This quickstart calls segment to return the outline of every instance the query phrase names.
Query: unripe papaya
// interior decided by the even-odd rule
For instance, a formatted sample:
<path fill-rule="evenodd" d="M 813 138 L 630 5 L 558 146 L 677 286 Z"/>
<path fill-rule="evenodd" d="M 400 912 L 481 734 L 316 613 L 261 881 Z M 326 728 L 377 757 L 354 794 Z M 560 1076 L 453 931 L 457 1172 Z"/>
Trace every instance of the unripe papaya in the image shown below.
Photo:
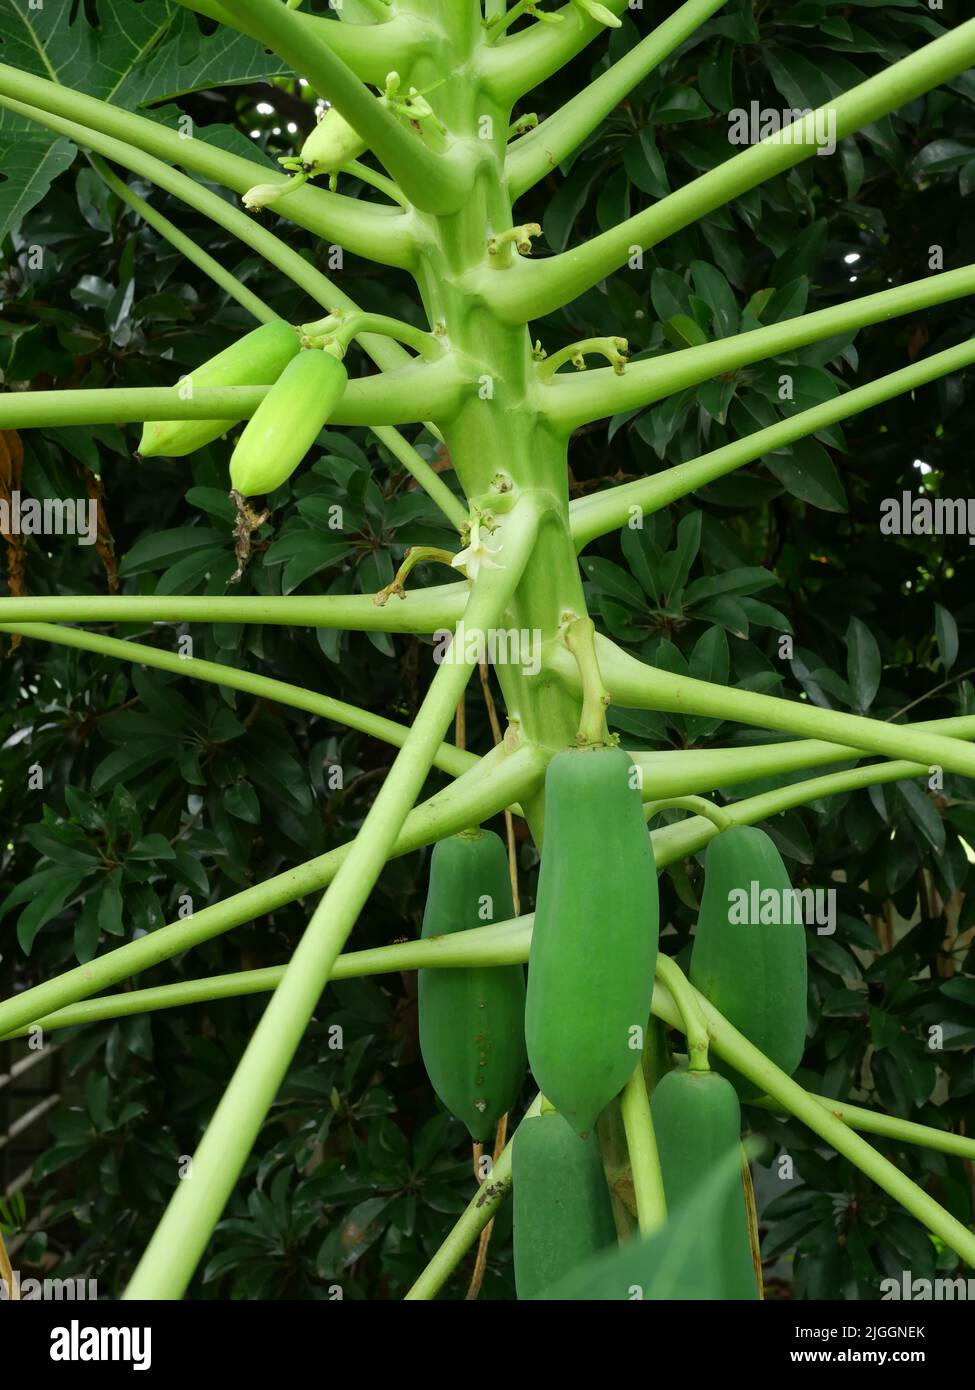
<path fill-rule="evenodd" d="M 307 349 L 290 361 L 246 425 L 231 458 L 230 473 L 233 488 L 245 497 L 270 493 L 286 481 L 299 465 L 342 397 L 348 378 L 344 364 L 330 353 L 319 349 Z"/>
<path fill-rule="evenodd" d="M 711 1171 L 739 1146 L 741 1121 L 738 1098 L 731 1082 L 714 1072 L 697 1072 L 681 1069 L 668 1072 L 656 1086 L 650 1106 L 668 1211 L 693 1200 Z M 729 1186 L 717 1212 L 719 1257 L 724 1299 L 757 1299 L 758 1291 L 750 1244 L 743 1187 L 741 1181 Z"/>
<path fill-rule="evenodd" d="M 721 1013 L 776 1065 L 791 1076 L 801 1059 L 805 1044 L 807 1001 L 807 971 L 805 930 L 783 861 L 771 838 L 757 827 L 734 826 L 719 833 L 707 846 L 704 885 L 690 962 L 690 980 Z M 714 1064 L 733 1081 L 742 1099 L 753 1097 L 759 1090 L 718 1060 Z"/>
<path fill-rule="evenodd" d="M 526 1019 L 528 1058 L 538 1086 L 579 1134 L 588 1134 L 603 1107 L 620 1092 L 639 1060 L 650 1009 L 657 950 L 659 912 L 657 882 L 651 844 L 629 755 L 617 747 L 569 750 L 555 755 L 546 771 L 544 811 L 544 840 L 529 961 Z"/>
<path fill-rule="evenodd" d="M 732 1149 L 695 1185 L 683 1201 L 668 1207 L 667 1220 L 647 1238 L 633 1238 L 590 1259 L 544 1292 L 547 1301 L 723 1301 L 728 1297 L 722 1241 L 722 1218 L 729 1191 L 741 1189 L 740 1153 Z"/>
<path fill-rule="evenodd" d="M 302 146 L 300 153 L 301 164 L 311 177 L 324 173 L 333 173 L 366 151 L 368 145 L 333 106 L 326 111 Z"/>
<path fill-rule="evenodd" d="M 525 987 L 523 966 L 515 964 L 507 966 L 421 969 L 418 973 L 418 1005 L 421 1054 L 432 1086 L 445 1107 L 465 1123 L 474 1141 L 489 1141 L 501 1117 L 514 1105 L 525 1076 L 524 1015 Z M 432 853 L 429 886 L 422 930 L 424 940 L 513 918 L 514 911 L 506 848 L 492 831 L 478 830 L 456 834 L 438 842 Z"/>
<path fill-rule="evenodd" d="M 300 349 L 300 340 L 295 328 L 283 321 L 276 320 L 260 326 L 194 370 L 188 379 L 190 389 L 226 386 L 254 386 L 274 383 Z M 138 452 L 144 457 L 164 456 L 179 457 L 189 454 L 218 438 L 240 422 L 236 419 L 220 420 L 152 421 L 144 424 Z M 186 390 L 185 380 L 175 391 Z"/>
<path fill-rule="evenodd" d="M 548 1288 L 597 1253 L 616 1243 L 616 1230 L 598 1142 L 593 1134 L 582 1141 L 563 1117 L 554 1111 L 524 1120 L 518 1128 L 513 1141 L 512 1166 L 514 1267 L 517 1299 L 528 1300 L 543 1297 Z"/>

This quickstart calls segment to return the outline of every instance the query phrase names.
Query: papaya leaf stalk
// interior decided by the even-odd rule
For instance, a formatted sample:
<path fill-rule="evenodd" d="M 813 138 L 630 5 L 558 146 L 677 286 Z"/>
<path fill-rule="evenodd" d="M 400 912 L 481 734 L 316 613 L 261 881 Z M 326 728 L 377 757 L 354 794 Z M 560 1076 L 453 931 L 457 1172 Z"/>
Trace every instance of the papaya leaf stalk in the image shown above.
<path fill-rule="evenodd" d="M 125 1299 L 180 1298 L 194 1272 L 305 1031 L 335 961 L 402 830 L 475 664 L 465 651 L 440 665 L 408 735 L 370 810 L 314 914 L 195 1152 L 193 1181 L 179 1185 L 125 1292 Z M 504 612 L 524 568 L 536 536 L 545 503 L 528 492 L 506 519 L 507 568 L 482 575 L 473 590 L 464 618 L 474 631 L 489 628 Z"/>
<path fill-rule="evenodd" d="M 34 1022 L 38 1018 L 104 990 L 217 936 L 328 886 L 349 856 L 353 841 L 337 848 L 176 921 L 0 1002 L 0 1036 Z M 500 747 L 454 783 L 409 812 L 387 855 L 393 859 L 486 819 L 534 792 L 544 777 L 546 757 L 537 750 L 522 748 L 509 753 Z"/>

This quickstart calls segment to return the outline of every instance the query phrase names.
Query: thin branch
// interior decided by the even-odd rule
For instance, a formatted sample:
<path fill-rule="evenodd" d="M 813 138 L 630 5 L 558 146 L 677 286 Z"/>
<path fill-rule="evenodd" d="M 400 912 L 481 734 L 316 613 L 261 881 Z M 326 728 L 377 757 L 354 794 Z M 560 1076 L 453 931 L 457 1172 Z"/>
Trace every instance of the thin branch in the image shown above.
<path fill-rule="evenodd" d="M 150 420 L 232 419 L 239 420 L 251 417 L 270 387 L 253 387 L 225 387 L 195 390 L 192 398 L 181 399 L 173 387 L 101 388 L 68 390 L 9 392 L 0 396 L 0 429 L 19 429 L 57 427 L 66 425 L 135 423 Z"/>
<path fill-rule="evenodd" d="M 580 745 L 597 745 L 610 742 L 605 714 L 612 699 L 603 682 L 595 645 L 596 633 L 592 618 L 573 616 L 563 627 L 562 640 L 565 647 L 571 654 L 577 669 L 582 699 L 579 727 L 576 736 L 576 743 Z"/>
<path fill-rule="evenodd" d="M 514 202 L 556 167 L 583 142 L 642 80 L 729 0 L 685 0 L 684 4 L 660 24 L 611 67 L 573 97 L 559 110 L 511 147 L 506 160 L 505 170 L 511 198 Z"/>
<path fill-rule="evenodd" d="M 944 690 L 954 686 L 975 673 L 975 667 L 970 667 L 962 671 L 956 672 L 940 683 L 900 708 L 889 718 L 892 720 L 904 714 Z"/>
<path fill-rule="evenodd" d="M 0 598 L 0 620 L 9 625 L 37 622 L 48 623 L 160 622 L 176 624 L 225 622 L 340 629 L 352 631 L 431 634 L 452 626 L 462 614 L 470 591 L 467 582 L 413 590 L 402 600 L 379 609 L 370 595 L 266 596 L 228 595 L 62 595 Z"/>
<path fill-rule="evenodd" d="M 437 505 L 446 518 L 459 532 L 469 521 L 465 504 L 448 487 L 427 461 L 399 431 L 380 425 L 374 425 L 373 433 L 410 475 Z"/>
<path fill-rule="evenodd" d="M 572 535 L 579 551 L 592 540 L 626 524 L 635 514 L 649 515 L 730 472 L 863 411 L 975 363 L 975 338 L 821 403 L 692 460 L 667 469 L 652 476 L 596 493 L 569 504 Z"/>
<path fill-rule="evenodd" d="M 407 738 L 348 852 L 315 912 L 214 1113 L 193 1158 L 193 1181 L 179 1184 L 125 1292 L 126 1301 L 183 1295 L 244 1165 L 319 1000 L 335 962 L 398 839 L 475 664 L 466 651 L 440 663 Z M 463 619 L 472 631 L 485 631 L 499 621 L 513 594 L 535 541 L 541 513 L 533 497 L 526 495 L 504 519 L 507 567 L 479 574 Z"/>
<path fill-rule="evenodd" d="M 511 884 L 513 904 L 516 914 L 520 914 L 520 896 L 517 851 L 517 845 L 512 810 L 506 809 L 504 813 L 509 874 Z M 490 685 L 489 666 L 486 659 L 479 662 L 478 671 L 484 701 L 495 747 L 503 742 L 503 735 Z"/>
<path fill-rule="evenodd" d="M 145 222 L 155 230 L 187 259 L 261 322 L 271 322 L 279 317 L 276 312 L 183 231 L 138 195 L 122 180 L 117 177 L 101 157 L 90 153 L 88 160 L 106 185 Z"/>
<path fill-rule="evenodd" d="M 490 1242 L 494 1224 L 492 1219 L 485 1227 L 480 1234 L 474 1266 L 465 1301 L 475 1301 L 480 1293 L 486 1271 Z M 506 1112 L 501 1118 L 497 1126 L 491 1164 L 491 1171 L 487 1176 L 488 1182 L 492 1176 L 495 1166 L 503 1153 L 507 1143 L 508 1121 L 509 1117 Z M 475 1144 L 475 1150 L 481 1150 L 483 1145 Z M 481 1182 L 479 1171 L 476 1175 Z"/>
<path fill-rule="evenodd" d="M 639 1060 L 621 1095 L 620 1106 L 631 1170 L 640 1234 L 645 1239 L 661 1228 L 667 1222 L 667 1210 L 663 1180 L 656 1143 L 643 1065 Z"/>
<path fill-rule="evenodd" d="M 758 1214 L 749 1160 L 744 1146 L 741 1145 L 741 1177 L 752 1260 L 759 1300 L 764 1300 L 765 1296 Z"/>
<path fill-rule="evenodd" d="M 849 1161 L 970 1264 L 975 1265 L 975 1235 L 894 1165 L 828 1110 L 817 1097 L 808 1093 L 767 1058 L 726 1020 L 703 996 L 699 996 L 715 1051 L 734 1067 Z M 654 991 L 653 1012 L 673 1027 L 680 1027 L 680 1014 L 668 993 L 658 986 Z"/>
<path fill-rule="evenodd" d="M 0 97 L 0 106 L 15 111 L 70 139 L 81 148 L 96 152 L 145 179 L 202 213 L 255 251 L 284 274 L 323 308 L 358 313 L 358 305 L 285 242 L 241 209 L 163 160 L 132 145 L 88 127 Z M 368 345 L 379 344 L 386 350 L 373 357 L 381 366 L 392 367 L 411 360 L 405 350 L 385 338 L 370 337 Z"/>
<path fill-rule="evenodd" d="M 553 426 L 564 433 L 597 419 L 653 403 L 686 388 L 754 363 L 824 340 L 975 293 L 975 264 L 832 306 L 712 342 L 628 364 L 622 375 L 605 367 L 568 377 L 556 376 L 538 388 L 540 408 Z"/>
<path fill-rule="evenodd" d="M 684 809 L 705 817 L 713 822 L 719 831 L 728 827 L 730 822 L 722 808 L 701 795 L 682 795 L 680 796 L 669 796 L 665 799 L 655 799 L 644 804 L 644 815 L 648 821 L 662 811 L 669 809 Z M 659 787 L 653 789 L 654 798 L 659 795 Z"/>
<path fill-rule="evenodd" d="M 933 765 L 969 778 L 975 775 L 975 748 L 911 725 L 893 725 L 869 718 L 694 679 L 645 665 L 602 636 L 596 638 L 600 669 L 616 704 L 682 714 L 702 715 L 810 737 L 825 735 L 832 741 L 895 759 L 907 757 L 922 767 L 919 772 L 902 774 L 906 777 L 926 775 Z M 572 690 L 580 689 L 577 671 L 570 656 L 553 647 L 551 662 Z"/>
<path fill-rule="evenodd" d="M 480 286 L 493 311 L 506 322 L 521 323 L 547 315 L 578 296 L 627 263 L 636 248 L 646 250 L 756 186 L 817 154 L 817 133 L 827 129 L 838 141 L 964 72 L 975 60 L 975 20 L 969 20 L 809 115 L 733 157 L 643 211 L 580 246 L 541 262 L 522 261 L 504 276 L 483 272 Z"/>
<path fill-rule="evenodd" d="M 456 746 L 462 749 L 466 749 L 466 689 L 460 697 L 455 714 L 455 733 L 454 738 Z"/>
<path fill-rule="evenodd" d="M 42 428 L 67 425 L 136 423 L 151 420 L 249 420 L 269 390 L 270 386 L 197 388 L 191 398 L 182 398 L 175 387 L 100 388 L 69 390 L 11 392 L 0 396 L 0 429 Z M 449 356 L 435 364 L 413 365 L 378 375 L 351 379 L 331 418 L 332 424 L 373 426 L 421 423 L 429 417 L 449 421 L 461 406 L 469 385 L 458 362 Z"/>
<path fill-rule="evenodd" d="M 391 16 L 387 8 L 382 24 L 342 24 L 337 20 L 309 14 L 299 14 L 298 18 L 339 56 L 362 81 L 381 85 L 387 73 L 404 60 L 404 56 L 422 44 L 423 36 L 412 17 L 405 15 Z M 203 15 L 250 37 L 256 36 L 232 3 L 221 4 L 219 0 L 176 0 L 185 8 Z"/>
<path fill-rule="evenodd" d="M 955 1134 L 948 1130 L 941 1130 L 826 1096 L 816 1095 L 816 1099 L 837 1119 L 854 1130 L 890 1139 L 903 1145 L 919 1147 L 971 1160 L 975 1159 L 975 1139 Z M 779 1114 L 789 1114 L 785 1107 L 768 1097 L 761 1097 L 744 1103 Z"/>
<path fill-rule="evenodd" d="M 250 30 L 309 81 L 319 95 L 327 98 L 367 144 L 415 207 L 436 216 L 457 211 L 467 196 L 474 170 L 468 153 L 459 147 L 455 151 L 438 153 L 427 147 L 417 133 L 407 128 L 371 93 L 327 43 L 319 28 L 307 24 L 307 17 L 287 8 L 280 0 L 227 0 L 227 9 L 245 22 Z"/>
<path fill-rule="evenodd" d="M 912 780 L 929 774 L 927 765 L 900 760 L 883 762 L 803 780 L 727 805 L 723 808 L 734 825 L 752 825 L 819 799 L 893 782 Z M 651 835 L 658 869 L 695 854 L 719 833 L 713 823 L 701 817 L 694 817 L 653 831 Z"/>
<path fill-rule="evenodd" d="M 255 673 L 130 641 L 117 639 L 79 629 L 45 624 L 0 624 L 0 631 L 93 653 L 232 689 L 291 708 L 299 709 L 378 739 L 395 747 L 402 747 L 410 729 L 394 721 L 334 698 Z M 479 763 L 478 757 L 445 743 L 437 752 L 433 765 L 457 778 Z M 0 600 L 0 616 L 5 611 Z"/>
<path fill-rule="evenodd" d="M 512 1156 L 514 1139 L 513 1134 L 494 1164 L 490 1182 L 480 1187 L 434 1256 L 405 1296 L 405 1301 L 426 1301 L 432 1299 L 443 1285 L 494 1216 L 511 1189 Z M 528 1107 L 523 1120 L 533 1118 L 540 1113 L 542 1098 L 539 1093 Z"/>
<path fill-rule="evenodd" d="M 605 26 L 585 14 L 579 7 L 569 3 L 553 13 L 561 16 L 561 22 L 548 24 L 540 22 L 485 49 L 480 59 L 480 67 L 496 101 L 509 107 L 528 91 L 542 83 L 566 65 L 591 42 L 605 34 Z M 614 15 L 621 15 L 628 7 L 628 0 L 602 0 Z"/>
<path fill-rule="evenodd" d="M 6 107 L 55 130 L 54 118 L 68 120 L 83 130 L 94 131 L 193 172 L 241 194 L 269 178 L 269 166 L 229 153 L 201 138 L 181 135 L 158 122 L 12 67 L 0 64 L 0 94 Z M 386 264 L 409 268 L 415 259 L 415 246 L 402 213 L 307 185 L 276 200 L 274 210 L 317 235 L 348 247 L 372 248 L 366 253 Z M 100 147 L 100 152 L 126 167 L 132 167 L 127 159 Z M 77 141 L 96 149 L 91 139 Z M 68 139 L 76 136 L 62 130 Z"/>
<path fill-rule="evenodd" d="M 189 917 L 160 928 L 0 1002 L 0 1037 L 16 1035 L 30 1026 L 196 946 L 297 901 L 328 886 L 351 851 L 351 841 L 335 849 L 240 892 L 223 901 L 200 908 Z M 476 767 L 410 812 L 388 857 L 398 857 L 487 819 L 536 789 L 543 780 L 547 757 L 537 750 L 527 747 L 505 756 L 487 755 Z M 238 992 L 261 992 L 260 971 L 246 977 L 225 977 L 223 987 L 219 981 L 196 982 L 196 986 L 217 990 L 211 997 L 227 997 Z M 197 1000 L 192 982 L 184 982 L 191 992 L 181 998 L 170 995 L 172 1006 Z M 129 1008 L 130 995 L 114 996 L 113 1008 Z M 94 1018 L 110 1001 L 91 1001 Z M 156 1000 L 147 1007 L 166 1007 L 160 995 L 149 994 Z M 386 968 L 381 961 L 374 961 L 376 974 Z M 504 942 L 500 923 L 495 936 Z"/>
<path fill-rule="evenodd" d="M 726 749 L 700 749 L 629 753 L 634 765 L 641 769 L 644 796 L 650 804 L 659 796 L 679 798 L 691 793 L 700 794 L 773 776 L 853 761 L 872 756 L 871 751 L 815 739 L 794 739 L 789 741 Z M 957 716 L 914 724 L 912 728 L 964 740 L 975 740 L 975 716 Z M 722 816 L 727 814 L 727 807 L 721 807 Z"/>
<path fill-rule="evenodd" d="M 487 36 L 489 42 L 496 43 L 507 31 L 511 26 L 526 15 L 531 7 L 535 4 L 537 0 L 514 0 L 509 8 L 503 9 L 487 25 Z"/>
<path fill-rule="evenodd" d="M 397 342 L 412 350 L 420 361 L 431 363 L 441 359 L 445 354 L 443 340 L 435 334 L 393 316 L 356 310 L 339 315 L 331 313 L 324 318 L 300 326 L 303 336 L 310 340 L 329 338 L 346 353 L 352 340 L 369 336 L 380 337 Z"/>
<path fill-rule="evenodd" d="M 527 960 L 531 921 L 529 916 L 443 937 L 413 940 L 366 950 L 346 952 L 338 957 L 330 979 L 357 979 L 425 968 L 448 968 L 521 964 Z M 0 1035 L 0 1042 L 29 1034 L 33 1028 L 48 1032 L 208 1002 L 273 992 L 284 976 L 285 965 L 179 981 L 173 984 L 119 992 L 94 999 L 84 998 L 24 1022 Z M 972 1153 L 975 1157 L 975 1140 L 971 1140 Z"/>
<path fill-rule="evenodd" d="M 662 952 L 658 952 L 655 973 L 674 999 L 682 1019 L 682 1029 L 687 1040 L 689 1070 L 693 1072 L 707 1072 L 709 1068 L 709 1051 L 710 1041 L 705 1021 L 696 999 L 696 992 L 673 958 Z"/>

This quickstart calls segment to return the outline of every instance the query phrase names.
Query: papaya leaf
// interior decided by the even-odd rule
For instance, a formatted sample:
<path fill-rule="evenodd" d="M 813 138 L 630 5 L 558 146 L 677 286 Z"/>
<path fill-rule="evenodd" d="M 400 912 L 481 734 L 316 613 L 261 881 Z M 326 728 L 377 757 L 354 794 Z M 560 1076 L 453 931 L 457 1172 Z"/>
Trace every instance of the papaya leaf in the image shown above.
<path fill-rule="evenodd" d="M 144 0 L 135 6 L 128 0 L 99 0 L 97 26 L 88 21 L 86 6 L 75 6 L 70 14 L 57 3 L 33 7 L 10 0 L 0 0 L 0 39 L 5 63 L 25 72 L 58 82 L 130 110 L 139 110 L 202 88 L 263 81 L 287 71 L 281 62 L 250 38 L 220 26 L 213 34 L 204 34 L 194 13 L 168 0 Z M 0 238 L 5 237 L 46 194 L 52 180 L 72 164 L 75 149 L 69 142 L 9 111 L 0 110 L 0 165 L 6 177 L 0 185 Z M 207 138 L 204 131 L 194 129 L 195 138 Z"/>

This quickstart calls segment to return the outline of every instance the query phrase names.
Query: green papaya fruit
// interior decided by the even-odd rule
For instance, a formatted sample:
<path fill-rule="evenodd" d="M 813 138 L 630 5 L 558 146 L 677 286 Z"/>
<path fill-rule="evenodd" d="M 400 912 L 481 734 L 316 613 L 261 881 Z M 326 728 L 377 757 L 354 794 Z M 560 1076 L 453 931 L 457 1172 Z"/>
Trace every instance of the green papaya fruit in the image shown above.
<path fill-rule="evenodd" d="M 739 1101 L 733 1085 L 718 1073 L 679 1069 L 668 1072 L 656 1086 L 651 1102 L 651 1112 L 668 1210 L 680 1208 L 683 1203 L 692 1201 L 704 1180 L 728 1154 L 739 1150 L 741 1122 Z M 716 1215 L 719 1237 L 718 1244 L 723 1293 L 719 1296 L 728 1299 L 757 1299 L 758 1291 L 750 1244 L 743 1187 L 740 1181 L 730 1185 Z"/>
<path fill-rule="evenodd" d="M 183 392 L 197 388 L 268 385 L 275 382 L 287 365 L 300 351 L 300 338 L 294 327 L 279 319 L 254 330 L 194 370 L 174 391 Z M 218 438 L 240 422 L 236 419 L 221 420 L 151 421 L 144 424 L 138 452 L 143 457 L 165 456 L 180 457 L 191 453 Z"/>
<path fill-rule="evenodd" d="M 806 930 L 792 896 L 791 884 L 783 861 L 771 838 L 757 827 L 734 826 L 719 833 L 708 845 L 705 860 L 705 880 L 690 960 L 690 980 L 721 1013 L 777 1066 L 791 1075 L 799 1064 L 805 1047 L 807 1008 Z M 759 1090 L 716 1058 L 714 1065 L 733 1080 L 741 1098 L 752 1098 Z"/>
<path fill-rule="evenodd" d="M 594 1134 L 582 1141 L 563 1117 L 554 1111 L 524 1119 L 514 1135 L 512 1158 L 513 1234 L 516 1293 L 519 1301 L 544 1297 L 546 1289 L 594 1255 L 616 1243 L 616 1231 L 599 1146 Z"/>
<path fill-rule="evenodd" d="M 543 847 L 529 960 L 526 1018 L 527 1055 L 539 1088 L 580 1135 L 590 1132 L 601 1109 L 620 1092 L 639 1060 L 650 1012 L 659 926 L 658 890 L 653 854 L 630 757 L 618 746 L 561 752 L 550 761 L 545 782 Z"/>
<path fill-rule="evenodd" d="M 302 146 L 299 159 L 311 178 L 323 173 L 333 173 L 366 151 L 367 144 L 336 108 L 332 107 L 325 112 Z"/>
<path fill-rule="evenodd" d="M 524 1015 L 525 987 L 523 966 L 515 964 L 507 966 L 421 969 L 418 973 L 418 1005 L 421 1054 L 432 1086 L 445 1107 L 465 1123 L 474 1141 L 484 1142 L 492 1138 L 499 1119 L 514 1105 L 525 1076 Z M 437 843 L 432 853 L 429 886 L 422 930 L 424 940 L 514 918 L 507 852 L 503 841 L 491 831 L 477 830 L 453 835 Z"/>
<path fill-rule="evenodd" d="M 343 395 L 348 378 L 344 364 L 330 353 L 319 349 L 306 349 L 289 362 L 244 429 L 231 458 L 230 475 L 233 488 L 245 497 L 270 493 L 287 481 L 300 464 Z"/>
<path fill-rule="evenodd" d="M 595 1255 L 545 1291 L 544 1297 L 551 1301 L 721 1301 L 728 1298 L 721 1241 L 721 1217 L 729 1191 L 742 1188 L 738 1152 L 731 1151 L 694 1186 L 691 1194 L 668 1210 L 668 1220 L 649 1237 L 626 1240 L 622 1245 Z"/>

